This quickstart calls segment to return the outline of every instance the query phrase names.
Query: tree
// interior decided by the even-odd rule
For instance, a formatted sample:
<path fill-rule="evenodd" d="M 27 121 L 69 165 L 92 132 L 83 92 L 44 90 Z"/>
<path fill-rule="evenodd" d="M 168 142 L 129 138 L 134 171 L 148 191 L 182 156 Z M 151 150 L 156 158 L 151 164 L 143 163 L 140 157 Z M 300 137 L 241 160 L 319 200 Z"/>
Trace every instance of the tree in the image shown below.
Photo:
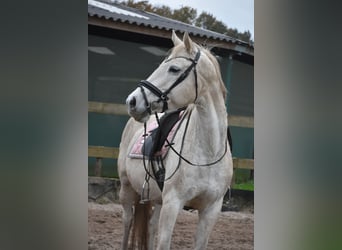
<path fill-rule="evenodd" d="M 252 41 L 251 39 L 251 35 L 250 31 L 246 31 L 242 33 L 238 33 L 238 38 L 241 40 L 250 42 Z"/>
<path fill-rule="evenodd" d="M 179 9 L 174 10 L 173 13 L 172 17 L 176 20 L 189 24 L 193 24 L 197 16 L 197 10 L 187 6 L 185 6 Z"/>
<path fill-rule="evenodd" d="M 159 7 L 154 6 L 152 12 L 158 14 L 158 15 L 170 18 L 172 18 L 173 14 L 173 12 L 171 8 L 165 5 L 163 5 Z"/>
<path fill-rule="evenodd" d="M 144 1 L 140 1 L 136 2 L 133 0 L 129 0 L 126 2 L 121 2 L 121 4 L 138 9 L 149 12 L 153 12 L 153 8 L 151 4 L 146 0 Z"/>
<path fill-rule="evenodd" d="M 239 31 L 238 33 L 238 31 L 235 27 L 234 29 L 230 28 L 229 28 L 226 33 L 226 35 L 233 37 L 238 38 Z"/>
<path fill-rule="evenodd" d="M 227 26 L 222 22 L 217 20 L 213 15 L 204 11 L 198 16 L 195 22 L 195 25 L 202 28 L 214 31 L 219 33 L 226 34 L 227 30 Z"/>

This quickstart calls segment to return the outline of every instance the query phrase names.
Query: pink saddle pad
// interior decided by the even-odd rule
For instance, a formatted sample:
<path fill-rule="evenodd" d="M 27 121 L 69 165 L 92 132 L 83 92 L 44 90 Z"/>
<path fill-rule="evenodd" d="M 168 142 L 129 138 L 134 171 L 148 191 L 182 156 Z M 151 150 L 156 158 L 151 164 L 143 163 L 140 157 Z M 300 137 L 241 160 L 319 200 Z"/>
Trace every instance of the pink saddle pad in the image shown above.
<path fill-rule="evenodd" d="M 135 158 L 142 159 L 143 157 L 142 153 L 142 149 L 144 142 L 144 138 L 143 134 L 141 134 L 133 145 L 131 150 L 128 156 L 131 158 Z M 170 142 L 172 142 L 177 131 L 179 123 L 183 119 L 179 119 L 172 128 L 169 133 L 166 139 Z M 155 153 L 155 156 L 160 156 L 163 158 L 165 157 L 169 149 L 168 145 L 167 147 L 167 142 L 165 141 L 161 150 Z M 158 125 L 157 121 L 150 121 L 152 122 L 148 122 L 146 129 L 148 136 L 152 133 L 150 132 L 155 129 Z M 184 111 L 180 112 L 179 117 L 182 117 L 183 112 Z"/>

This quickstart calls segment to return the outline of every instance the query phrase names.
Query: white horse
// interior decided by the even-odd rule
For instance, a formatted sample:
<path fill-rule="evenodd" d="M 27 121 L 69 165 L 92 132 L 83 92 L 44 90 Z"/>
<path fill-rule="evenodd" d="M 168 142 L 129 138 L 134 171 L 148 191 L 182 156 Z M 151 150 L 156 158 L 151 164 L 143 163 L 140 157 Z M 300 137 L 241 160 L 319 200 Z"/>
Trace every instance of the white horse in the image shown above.
<path fill-rule="evenodd" d="M 199 219 L 195 239 L 195 249 L 206 249 L 210 234 L 221 210 L 223 199 L 231 182 L 233 171 L 233 166 L 231 152 L 227 139 L 227 115 L 225 103 L 226 89 L 222 80 L 219 65 L 216 59 L 207 49 L 203 48 L 192 41 L 186 32 L 181 41 L 173 30 L 172 35 L 174 46 L 170 54 L 150 76 L 146 81 L 141 81 L 138 87 L 126 99 L 129 115 L 133 117 L 127 123 L 122 135 L 118 160 L 118 170 L 121 183 L 120 195 L 120 201 L 123 207 L 124 232 L 121 249 L 128 249 L 129 235 L 132 228 L 131 248 L 138 244 L 138 249 L 153 249 L 157 232 L 157 249 L 170 249 L 172 232 L 179 212 L 185 206 L 198 210 Z M 172 146 L 164 160 L 165 172 L 165 180 L 162 192 L 153 177 L 146 183 L 146 168 L 150 173 L 151 167 L 149 162 L 144 165 L 141 159 L 133 159 L 128 157 L 129 151 L 139 136 L 144 133 L 143 123 L 155 119 L 151 114 L 178 109 L 186 106 L 183 120 L 174 138 Z M 149 202 L 142 204 L 141 200 L 147 197 L 140 197 L 148 191 Z"/>

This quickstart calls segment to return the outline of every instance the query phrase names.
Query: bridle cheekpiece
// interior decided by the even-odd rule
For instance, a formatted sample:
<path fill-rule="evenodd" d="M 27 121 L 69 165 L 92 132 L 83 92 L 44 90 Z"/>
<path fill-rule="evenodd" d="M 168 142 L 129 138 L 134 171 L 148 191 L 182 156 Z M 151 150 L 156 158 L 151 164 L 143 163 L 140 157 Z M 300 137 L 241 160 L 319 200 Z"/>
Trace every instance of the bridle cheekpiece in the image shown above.
<path fill-rule="evenodd" d="M 144 88 L 146 88 L 159 98 L 156 103 L 163 102 L 163 107 L 162 112 L 165 112 L 168 108 L 168 99 L 169 101 L 168 95 L 171 91 L 173 89 L 177 86 L 183 81 L 184 81 L 191 71 L 194 68 L 195 82 L 196 94 L 195 101 L 197 100 L 198 90 L 197 75 L 196 66 L 200 57 L 200 50 L 198 50 L 196 54 L 194 59 L 189 58 L 181 56 L 171 58 L 163 62 L 165 63 L 174 59 L 181 58 L 185 59 L 192 62 L 188 67 L 176 80 L 166 91 L 162 91 L 152 83 L 146 80 L 141 80 L 138 86 L 139 86 L 143 95 L 145 102 L 146 108 L 150 115 L 151 113 L 151 108 L 150 104 L 147 99 L 146 92 L 145 94 Z"/>

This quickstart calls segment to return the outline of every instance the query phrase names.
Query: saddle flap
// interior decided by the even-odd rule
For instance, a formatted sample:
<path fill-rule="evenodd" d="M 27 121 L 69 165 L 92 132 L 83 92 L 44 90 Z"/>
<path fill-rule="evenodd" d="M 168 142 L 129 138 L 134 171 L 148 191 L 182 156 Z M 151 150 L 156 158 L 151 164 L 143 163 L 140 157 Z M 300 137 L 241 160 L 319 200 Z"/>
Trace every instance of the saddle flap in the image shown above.
<path fill-rule="evenodd" d="M 155 130 L 152 130 L 150 135 L 144 140 L 144 143 L 141 149 L 141 153 L 146 156 L 151 157 L 153 156 L 154 146 L 156 142 L 156 138 L 155 137 L 157 129 L 153 129 Z"/>
<path fill-rule="evenodd" d="M 181 110 L 177 110 L 172 112 L 166 113 L 162 116 L 159 122 L 159 126 L 153 130 L 151 132 L 149 136 L 145 139 L 143 149 L 142 147 L 142 152 L 143 154 L 151 159 L 162 150 L 163 145 L 165 144 L 166 140 L 170 133 L 170 132 L 174 127 L 180 118 L 180 114 Z"/>

